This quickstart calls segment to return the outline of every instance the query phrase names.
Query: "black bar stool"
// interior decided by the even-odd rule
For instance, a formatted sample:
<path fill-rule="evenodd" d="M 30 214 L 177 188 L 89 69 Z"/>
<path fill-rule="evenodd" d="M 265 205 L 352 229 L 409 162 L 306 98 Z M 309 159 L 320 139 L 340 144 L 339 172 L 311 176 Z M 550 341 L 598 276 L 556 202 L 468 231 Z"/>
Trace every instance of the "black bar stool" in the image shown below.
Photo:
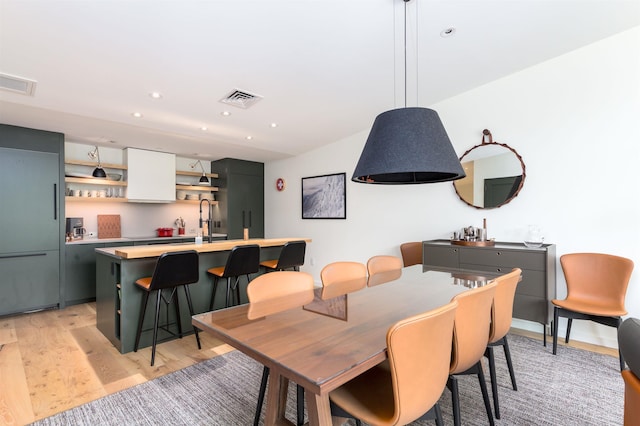
<path fill-rule="evenodd" d="M 208 269 L 207 272 L 214 276 L 213 289 L 209 310 L 213 310 L 215 294 L 217 289 L 218 280 L 221 278 L 227 278 L 226 303 L 226 307 L 230 307 L 230 301 L 234 291 L 238 305 L 240 302 L 240 297 L 239 280 L 241 275 L 246 275 L 248 282 L 251 280 L 250 274 L 259 272 L 260 260 L 260 247 L 256 244 L 245 245 L 233 247 L 227 259 L 225 267 L 217 267 Z M 233 285 L 231 285 L 231 278 L 235 278 Z"/>
<path fill-rule="evenodd" d="M 188 285 L 197 282 L 199 278 L 199 261 L 198 252 L 193 251 L 185 251 L 165 253 L 159 257 L 152 276 L 138 279 L 135 284 L 146 292 L 143 299 L 138 328 L 135 341 L 134 352 L 138 350 L 148 299 L 151 292 L 157 291 L 156 308 L 153 332 L 151 366 L 154 365 L 158 328 L 162 329 L 174 336 L 177 336 L 169 328 L 169 318 L 168 305 L 173 301 L 175 306 L 179 337 L 183 336 L 177 291 L 178 287 L 183 286 L 191 317 L 194 313 Z M 165 326 L 159 326 L 160 306 L 161 299 L 166 303 L 166 322 Z M 197 327 L 193 327 L 199 350 L 201 346 Z M 162 293 L 164 289 L 172 291 L 167 297 Z"/>
<path fill-rule="evenodd" d="M 286 243 L 282 248 L 278 259 L 269 260 L 261 262 L 260 265 L 264 267 L 269 271 L 281 271 L 291 269 L 299 272 L 299 267 L 303 265 L 304 263 L 306 247 L 306 243 L 303 239 L 299 241 L 291 241 Z"/>

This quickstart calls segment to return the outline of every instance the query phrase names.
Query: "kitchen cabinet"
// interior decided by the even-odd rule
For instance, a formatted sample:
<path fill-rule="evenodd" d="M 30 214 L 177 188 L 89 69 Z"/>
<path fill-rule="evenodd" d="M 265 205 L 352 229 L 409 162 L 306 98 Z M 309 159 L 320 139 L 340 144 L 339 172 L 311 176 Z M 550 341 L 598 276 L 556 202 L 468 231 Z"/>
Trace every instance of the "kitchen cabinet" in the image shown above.
<path fill-rule="evenodd" d="M 129 202 L 176 202 L 176 165 L 175 154 L 129 148 L 125 149 L 125 160 L 127 168 L 127 197 Z"/>
<path fill-rule="evenodd" d="M 243 229 L 248 227 L 250 238 L 263 238 L 265 233 L 264 226 L 264 163 L 255 162 L 226 158 L 211 162 L 212 171 L 218 173 L 218 209 L 214 209 L 214 215 L 213 220 L 220 223 L 221 227 L 214 227 L 214 232 L 226 233 L 229 239 L 243 239 Z"/>
<path fill-rule="evenodd" d="M 61 298 L 61 283 L 64 277 L 63 259 L 64 241 L 64 134 L 57 133 L 0 124 L 0 201 L 0 277 L 0 315 L 10 314 L 59 306 Z"/>
<path fill-rule="evenodd" d="M 457 268 L 491 272 L 506 273 L 517 267 L 522 269 L 522 279 L 517 288 L 514 302 L 513 317 L 539 323 L 545 326 L 551 324 L 553 311 L 550 305 L 550 300 L 555 298 L 556 290 L 555 244 L 545 244 L 539 248 L 530 248 L 518 243 L 497 243 L 493 246 L 461 246 L 453 245 L 447 240 L 423 241 L 423 264 L 429 267 Z"/>

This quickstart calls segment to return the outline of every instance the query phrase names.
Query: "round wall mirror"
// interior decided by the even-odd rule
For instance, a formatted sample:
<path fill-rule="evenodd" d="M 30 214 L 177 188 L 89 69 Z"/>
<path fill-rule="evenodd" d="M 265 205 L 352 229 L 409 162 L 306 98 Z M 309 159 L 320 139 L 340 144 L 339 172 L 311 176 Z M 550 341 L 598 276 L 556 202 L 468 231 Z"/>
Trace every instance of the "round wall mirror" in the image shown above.
<path fill-rule="evenodd" d="M 482 143 L 471 148 L 463 154 L 460 160 L 467 177 L 453 182 L 456 192 L 462 201 L 473 207 L 480 209 L 488 209 L 497 208 L 508 203 L 517 196 L 523 186 L 525 178 L 525 165 L 520 155 L 512 148 L 505 144 L 492 141 L 491 131 L 484 129 Z"/>

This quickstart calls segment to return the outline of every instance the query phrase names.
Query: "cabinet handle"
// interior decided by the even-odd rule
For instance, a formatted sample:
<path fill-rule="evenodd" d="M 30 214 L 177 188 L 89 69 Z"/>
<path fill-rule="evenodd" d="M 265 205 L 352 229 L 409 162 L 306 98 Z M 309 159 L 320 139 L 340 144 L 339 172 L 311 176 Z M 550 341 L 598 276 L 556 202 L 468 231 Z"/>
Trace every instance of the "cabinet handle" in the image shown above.
<path fill-rule="evenodd" d="M 245 212 L 243 209 L 242 214 L 242 222 L 243 228 L 246 228 L 245 219 Z"/>
<path fill-rule="evenodd" d="M 501 252 L 496 252 L 496 255 L 499 256 L 501 255 Z"/>
<path fill-rule="evenodd" d="M 502 269 L 500 268 L 496 268 L 497 273 L 498 272 L 502 272 Z"/>
<path fill-rule="evenodd" d="M 0 256 L 0 259 L 5 259 L 16 258 L 27 257 L 42 256 L 46 256 L 46 253 L 42 252 L 43 253 L 31 253 L 27 254 L 11 255 Z"/>
<path fill-rule="evenodd" d="M 249 227 L 248 225 L 249 229 L 252 225 L 252 215 L 251 213 L 253 212 L 249 211 Z"/>
<path fill-rule="evenodd" d="M 55 182 L 53 185 L 53 196 L 54 220 L 57 220 L 57 185 Z"/>

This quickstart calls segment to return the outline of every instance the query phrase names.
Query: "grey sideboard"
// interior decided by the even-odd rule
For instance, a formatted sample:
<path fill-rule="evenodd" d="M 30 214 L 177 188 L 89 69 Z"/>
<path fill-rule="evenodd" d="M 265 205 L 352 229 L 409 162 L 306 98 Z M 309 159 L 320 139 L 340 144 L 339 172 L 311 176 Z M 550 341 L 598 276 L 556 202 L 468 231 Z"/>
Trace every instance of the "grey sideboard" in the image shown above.
<path fill-rule="evenodd" d="M 543 325 L 544 342 L 546 346 L 546 326 L 551 324 L 553 317 L 550 300 L 555 298 L 556 280 L 555 244 L 545 244 L 539 248 L 530 248 L 521 243 L 496 242 L 494 246 L 464 246 L 454 245 L 448 240 L 432 240 L 423 242 L 423 264 L 430 267 L 439 268 L 455 268 L 480 271 L 507 273 L 516 267 L 522 269 L 522 280 L 518 285 L 514 302 L 513 317 L 520 319 L 537 322 Z"/>

